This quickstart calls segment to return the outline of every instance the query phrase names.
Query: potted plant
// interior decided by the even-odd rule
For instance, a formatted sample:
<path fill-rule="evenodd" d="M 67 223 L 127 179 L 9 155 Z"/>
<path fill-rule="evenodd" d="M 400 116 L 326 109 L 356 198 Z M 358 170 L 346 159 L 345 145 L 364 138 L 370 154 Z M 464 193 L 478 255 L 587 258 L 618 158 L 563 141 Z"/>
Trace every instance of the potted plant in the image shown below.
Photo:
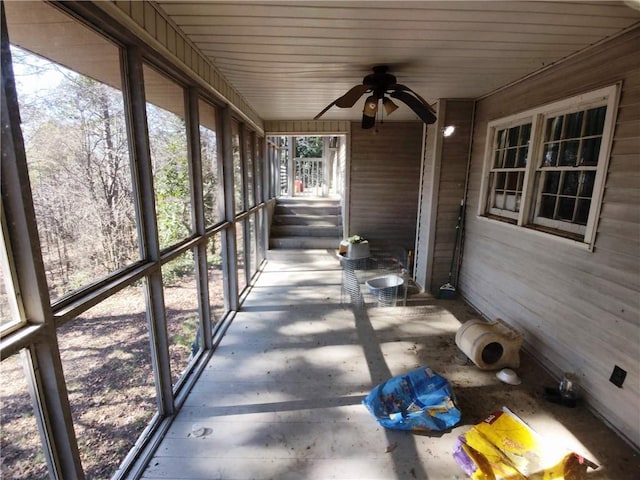
<path fill-rule="evenodd" d="M 370 256 L 370 249 L 368 240 L 359 235 L 354 235 L 347 238 L 348 245 L 347 248 L 347 258 L 353 259 L 366 258 Z"/>

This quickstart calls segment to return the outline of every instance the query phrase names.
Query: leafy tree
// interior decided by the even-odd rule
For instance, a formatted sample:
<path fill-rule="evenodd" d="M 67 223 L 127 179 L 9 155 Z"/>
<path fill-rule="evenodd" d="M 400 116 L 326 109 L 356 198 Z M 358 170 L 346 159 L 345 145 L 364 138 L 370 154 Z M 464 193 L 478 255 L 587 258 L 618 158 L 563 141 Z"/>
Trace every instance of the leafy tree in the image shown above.
<path fill-rule="evenodd" d="M 323 154 L 323 138 L 315 136 L 313 137 L 296 137 L 296 152 L 295 154 L 296 158 L 322 158 Z"/>
<path fill-rule="evenodd" d="M 233 174 L 234 176 L 234 190 L 235 208 L 236 212 L 240 212 L 244 210 L 245 207 L 244 202 L 244 183 L 243 170 L 240 146 L 240 137 L 238 124 L 233 123 L 232 142 Z"/>
<path fill-rule="evenodd" d="M 205 218 L 205 222 L 208 227 L 212 225 L 219 219 L 218 204 L 218 191 L 219 185 L 217 171 L 217 138 L 215 132 L 205 127 L 201 126 L 200 131 L 201 156 L 202 166 L 203 190 L 203 195 Z"/>
<path fill-rule="evenodd" d="M 137 238 L 128 147 L 122 95 L 119 90 L 40 58 L 23 50 L 15 48 L 14 64 L 18 73 L 17 84 L 35 209 L 50 289 L 58 295 L 124 266 L 137 258 Z"/>
<path fill-rule="evenodd" d="M 191 231 L 191 223 L 190 182 L 187 156 L 186 129 L 183 119 L 172 113 L 148 103 L 147 110 L 152 161 L 153 165 L 158 230 L 161 248 L 167 247 L 181 240 L 189 235 Z"/>

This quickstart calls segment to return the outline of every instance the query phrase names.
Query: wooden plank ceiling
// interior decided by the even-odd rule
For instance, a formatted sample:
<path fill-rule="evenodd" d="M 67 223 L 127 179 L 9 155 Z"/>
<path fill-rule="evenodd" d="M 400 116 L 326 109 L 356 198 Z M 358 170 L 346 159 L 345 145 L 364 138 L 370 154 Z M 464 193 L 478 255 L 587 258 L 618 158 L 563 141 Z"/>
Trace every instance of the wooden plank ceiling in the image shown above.
<path fill-rule="evenodd" d="M 439 98 L 478 98 L 631 27 L 640 21 L 640 7 L 637 1 L 620 2 L 536 1 L 521 2 L 503 1 L 464 2 L 460 1 L 383 1 L 207 2 L 157 0 L 159 7 L 213 63 L 264 119 L 311 119 L 328 104 L 361 81 L 374 65 L 387 64 L 398 80 L 433 103 Z M 363 99 L 350 109 L 331 108 L 322 119 L 360 119 Z M 402 105 L 389 120 L 418 119 L 407 107 Z"/>

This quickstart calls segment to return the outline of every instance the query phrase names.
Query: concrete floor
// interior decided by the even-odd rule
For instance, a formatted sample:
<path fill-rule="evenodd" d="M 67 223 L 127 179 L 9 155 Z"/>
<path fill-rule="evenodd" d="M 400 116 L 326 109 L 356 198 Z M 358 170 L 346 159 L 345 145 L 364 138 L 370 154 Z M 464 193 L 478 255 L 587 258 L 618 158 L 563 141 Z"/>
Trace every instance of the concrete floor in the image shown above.
<path fill-rule="evenodd" d="M 583 407 L 569 408 L 549 403 L 542 398 L 543 387 L 556 383 L 524 352 L 518 372 L 524 382 L 519 386 L 508 386 L 496 379 L 495 373 L 456 363 L 455 333 L 462 322 L 474 317 L 474 312 L 460 300 L 436 300 L 425 296 L 410 297 L 407 307 L 376 308 L 374 299 L 365 293 L 366 308 L 353 308 L 341 288 L 343 278 L 340 264 L 330 251 L 272 250 L 265 268 L 145 471 L 144 479 L 460 479 L 467 478 L 451 456 L 456 438 L 494 411 L 506 405 L 541 434 L 549 435 L 601 466 L 586 478 L 620 480 L 640 478 L 640 461 L 637 453 Z M 360 402 L 375 385 L 391 377 L 425 364 L 451 381 L 463 416 L 460 424 L 449 432 L 430 436 L 382 429 Z M 202 436 L 193 435 L 194 425 L 205 430 Z"/>

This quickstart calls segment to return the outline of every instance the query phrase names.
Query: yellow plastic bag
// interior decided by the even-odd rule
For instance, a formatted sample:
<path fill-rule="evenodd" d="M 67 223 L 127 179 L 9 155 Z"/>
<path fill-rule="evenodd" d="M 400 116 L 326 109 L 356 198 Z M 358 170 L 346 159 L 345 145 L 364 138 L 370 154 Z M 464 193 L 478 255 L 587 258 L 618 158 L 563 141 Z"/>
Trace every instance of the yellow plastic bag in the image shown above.
<path fill-rule="evenodd" d="M 502 411 L 494 413 L 459 438 L 453 456 L 466 474 L 475 480 L 578 480 L 586 478 L 586 468 L 598 468 L 594 463 L 568 450 L 558 448 L 537 434 L 517 416 L 505 407 Z"/>

